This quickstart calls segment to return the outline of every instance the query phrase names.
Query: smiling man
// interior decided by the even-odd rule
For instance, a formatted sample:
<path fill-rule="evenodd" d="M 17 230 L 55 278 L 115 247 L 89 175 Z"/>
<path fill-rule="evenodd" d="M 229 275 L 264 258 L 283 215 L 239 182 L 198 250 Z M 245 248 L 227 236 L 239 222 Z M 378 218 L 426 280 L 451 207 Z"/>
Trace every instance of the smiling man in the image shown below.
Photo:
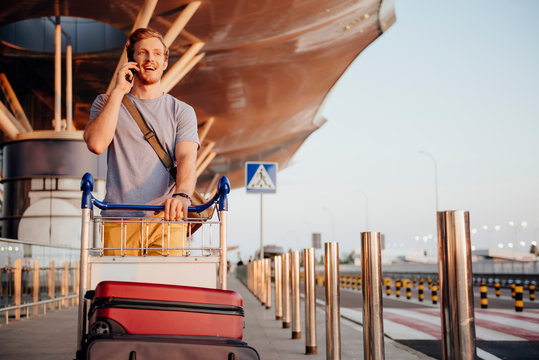
<path fill-rule="evenodd" d="M 92 105 L 89 122 L 84 133 L 84 138 L 90 151 L 100 154 L 108 149 L 107 161 L 108 165 L 105 202 L 116 204 L 162 204 L 166 207 L 163 215 L 165 220 L 179 220 L 187 218 L 187 209 L 190 204 L 196 181 L 195 171 L 196 157 L 199 146 L 196 115 L 191 106 L 163 92 L 160 85 L 161 78 L 168 65 L 168 50 L 160 33 L 142 27 L 133 32 L 129 37 L 126 48 L 129 61 L 119 69 L 114 87 L 110 94 L 99 94 Z M 132 102 L 165 151 L 178 167 L 175 179 L 165 167 L 156 153 L 127 109 L 121 102 L 125 95 Z M 105 232 L 105 246 L 118 247 L 120 234 L 119 224 L 109 224 Z M 140 248 L 140 224 L 133 227 L 133 236 L 128 236 L 127 248 Z M 141 217 L 147 214 L 121 211 L 105 211 L 101 214 L 106 217 Z M 155 238 L 149 237 L 150 247 L 161 248 L 161 226 L 156 227 L 149 232 L 155 232 Z M 175 232 L 171 236 L 171 247 L 182 247 L 185 239 L 183 226 L 180 230 L 182 240 L 178 243 L 173 239 Z M 140 255 L 138 251 L 130 251 L 127 255 Z M 113 251 L 110 255 L 121 254 Z"/>

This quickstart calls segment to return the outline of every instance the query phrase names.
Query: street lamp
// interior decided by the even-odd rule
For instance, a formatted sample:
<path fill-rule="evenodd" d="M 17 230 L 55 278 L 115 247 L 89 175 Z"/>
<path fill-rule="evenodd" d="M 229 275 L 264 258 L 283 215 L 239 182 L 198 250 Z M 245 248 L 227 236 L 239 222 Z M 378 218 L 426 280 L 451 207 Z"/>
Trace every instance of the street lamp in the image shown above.
<path fill-rule="evenodd" d="M 368 198 L 365 192 L 360 189 L 355 189 L 362 194 L 365 200 L 365 222 L 366 230 L 368 233 L 369 229 L 369 217 L 368 215 L 369 211 L 368 202 Z"/>
<path fill-rule="evenodd" d="M 488 233 L 488 244 L 489 248 L 492 242 L 492 235 L 493 231 L 498 231 L 502 228 L 501 227 L 500 225 L 495 225 L 494 227 L 490 227 L 487 225 L 483 225 L 482 229 Z"/>
<path fill-rule="evenodd" d="M 440 211 L 439 210 L 438 201 L 438 180 L 437 167 L 437 163 L 435 159 L 430 153 L 423 151 L 419 151 L 419 154 L 423 154 L 427 156 L 433 161 L 434 167 L 435 190 L 435 196 L 436 212 Z"/>
<path fill-rule="evenodd" d="M 517 235 L 518 232 L 527 228 L 527 221 L 521 221 L 520 226 L 517 226 L 514 221 L 509 221 L 509 225 L 513 230 L 512 242 L 510 246 L 512 249 L 514 246 L 516 241 Z"/>
<path fill-rule="evenodd" d="M 325 207 L 323 207 L 322 210 L 327 211 L 331 216 L 332 222 L 332 226 L 333 240 L 335 243 L 335 221 L 333 213 L 331 210 Z"/>

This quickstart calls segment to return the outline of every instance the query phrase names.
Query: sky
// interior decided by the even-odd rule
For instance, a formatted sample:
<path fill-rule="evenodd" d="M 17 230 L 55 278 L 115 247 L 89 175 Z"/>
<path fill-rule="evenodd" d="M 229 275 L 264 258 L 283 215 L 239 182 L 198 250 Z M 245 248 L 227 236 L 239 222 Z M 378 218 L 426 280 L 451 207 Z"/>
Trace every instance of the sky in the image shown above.
<path fill-rule="evenodd" d="M 327 97 L 321 114 L 329 121 L 311 136 L 294 156 L 289 166 L 277 174 L 277 193 L 263 196 L 263 242 L 295 250 L 311 247 L 311 232 L 321 232 L 322 242 L 339 241 L 341 258 L 360 245 L 360 233 L 367 230 L 384 233 L 387 248 L 404 253 L 414 248 L 426 248 L 428 255 L 436 255 L 436 201 L 434 160 L 419 151 L 430 153 L 437 165 L 439 210 L 465 210 L 470 212 L 471 229 L 477 229 L 471 244 L 477 248 L 498 247 L 515 241 L 515 249 L 529 251 L 530 244 L 539 234 L 539 21 L 539 2 L 532 0 L 497 0 L 455 1 L 395 0 L 397 22 L 362 53 L 347 70 Z M 229 246 L 237 245 L 244 260 L 256 252 L 260 244 L 260 194 L 246 194 L 245 188 L 232 190 L 230 197 Z M 238 252 L 233 250 L 230 260 L 237 261 Z M 499 225 L 500 231 L 482 230 L 485 224 L 490 230 Z"/>

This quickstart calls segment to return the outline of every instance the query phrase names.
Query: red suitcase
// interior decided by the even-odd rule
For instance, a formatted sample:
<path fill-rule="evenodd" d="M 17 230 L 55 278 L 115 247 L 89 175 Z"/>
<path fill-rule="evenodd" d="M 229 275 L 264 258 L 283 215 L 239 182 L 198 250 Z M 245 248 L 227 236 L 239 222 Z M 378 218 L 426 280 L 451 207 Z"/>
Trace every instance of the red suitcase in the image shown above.
<path fill-rule="evenodd" d="M 158 284 L 114 281 L 103 281 L 96 286 L 95 293 L 89 295 L 92 300 L 88 314 L 89 322 L 88 328 L 90 337 L 106 334 L 136 334 L 169 335 L 211 336 L 242 339 L 244 324 L 244 315 L 242 299 L 238 293 L 232 291 L 195 287 Z"/>

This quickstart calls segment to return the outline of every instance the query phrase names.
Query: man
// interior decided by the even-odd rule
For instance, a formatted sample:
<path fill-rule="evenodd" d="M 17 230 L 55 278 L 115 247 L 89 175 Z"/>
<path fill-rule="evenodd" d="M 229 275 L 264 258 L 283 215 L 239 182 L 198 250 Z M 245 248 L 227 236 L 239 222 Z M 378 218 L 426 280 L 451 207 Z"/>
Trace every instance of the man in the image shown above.
<path fill-rule="evenodd" d="M 164 220 L 169 221 L 186 219 L 196 181 L 195 169 L 196 157 L 199 146 L 196 115 L 192 107 L 162 92 L 159 81 L 168 65 L 168 50 L 160 33 L 149 29 L 141 28 L 133 32 L 129 37 L 126 48 L 129 61 L 120 68 L 117 74 L 115 86 L 109 95 L 99 95 L 92 105 L 89 122 L 84 133 L 84 138 L 90 151 L 100 154 L 109 149 L 107 160 L 108 165 L 105 201 L 114 204 L 164 204 Z M 174 180 L 121 101 L 125 95 L 132 101 L 149 127 L 156 135 L 159 142 L 177 166 L 177 174 Z M 140 217 L 146 214 L 121 211 L 104 211 L 102 215 L 108 217 Z M 110 230 L 113 224 L 109 224 L 109 234 L 105 233 L 105 242 L 113 243 L 118 248 L 120 239 L 115 240 L 110 237 L 120 236 L 119 227 Z M 150 230 L 160 239 L 149 239 L 150 247 L 161 247 L 161 227 Z M 128 237 L 128 247 L 141 247 L 139 234 L 138 241 Z M 132 232 L 140 233 L 140 224 Z M 131 251 L 128 255 L 139 255 Z"/>

